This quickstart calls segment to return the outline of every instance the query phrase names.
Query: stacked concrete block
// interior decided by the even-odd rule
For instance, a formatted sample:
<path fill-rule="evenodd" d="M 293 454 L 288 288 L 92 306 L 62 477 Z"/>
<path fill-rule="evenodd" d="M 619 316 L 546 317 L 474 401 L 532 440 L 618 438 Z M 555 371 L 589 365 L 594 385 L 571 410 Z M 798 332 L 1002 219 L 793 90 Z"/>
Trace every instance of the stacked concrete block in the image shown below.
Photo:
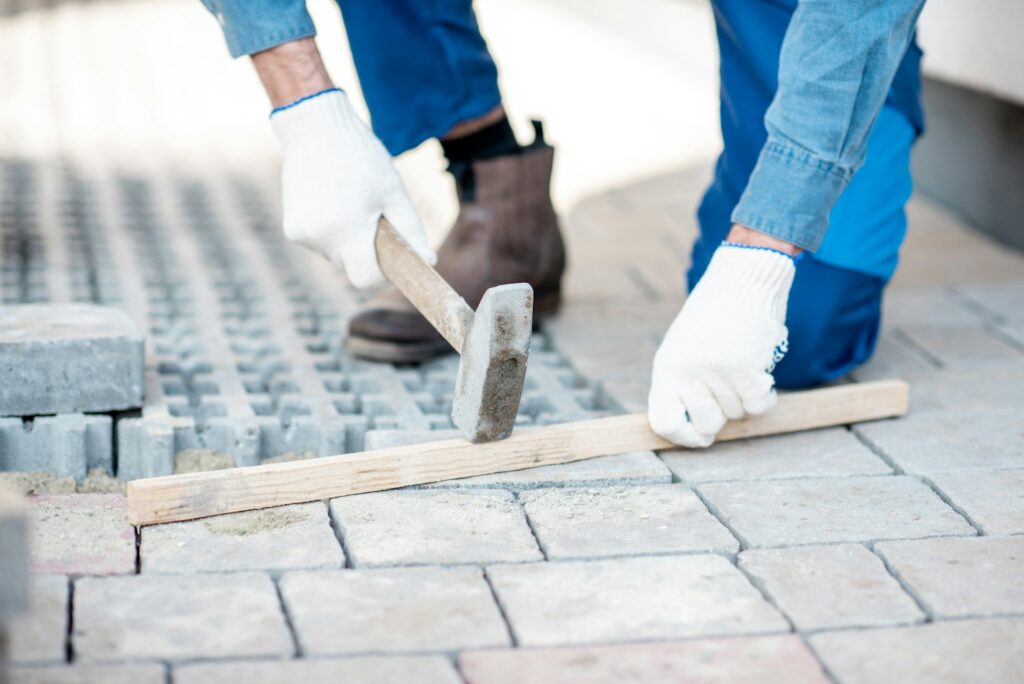
<path fill-rule="evenodd" d="M 81 482 L 90 470 L 100 468 L 109 473 L 113 473 L 112 420 L 111 416 L 75 414 L 39 417 L 27 422 L 20 418 L 0 418 L 0 470 L 27 471 L 46 471 L 62 477 L 71 477 Z"/>
<path fill-rule="evenodd" d="M 7 625 L 28 608 L 28 550 L 26 508 L 20 496 L 0 485 L 0 579 L 0 661 L 0 681 L 5 681 L 6 677 L 5 669 L 8 657 L 8 640 Z"/>

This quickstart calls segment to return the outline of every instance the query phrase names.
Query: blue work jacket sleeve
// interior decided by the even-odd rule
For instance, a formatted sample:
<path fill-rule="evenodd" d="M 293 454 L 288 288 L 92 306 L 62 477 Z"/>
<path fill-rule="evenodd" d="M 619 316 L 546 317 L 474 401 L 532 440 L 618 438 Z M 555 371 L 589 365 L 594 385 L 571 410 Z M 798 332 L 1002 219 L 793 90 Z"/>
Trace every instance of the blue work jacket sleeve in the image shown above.
<path fill-rule="evenodd" d="M 924 0 L 801 0 L 789 24 L 781 51 L 778 90 L 764 118 L 768 136 L 747 185 L 732 215 L 732 221 L 815 252 L 827 231 L 829 213 L 865 157 L 867 138 L 883 105 L 892 80 L 911 41 Z"/>

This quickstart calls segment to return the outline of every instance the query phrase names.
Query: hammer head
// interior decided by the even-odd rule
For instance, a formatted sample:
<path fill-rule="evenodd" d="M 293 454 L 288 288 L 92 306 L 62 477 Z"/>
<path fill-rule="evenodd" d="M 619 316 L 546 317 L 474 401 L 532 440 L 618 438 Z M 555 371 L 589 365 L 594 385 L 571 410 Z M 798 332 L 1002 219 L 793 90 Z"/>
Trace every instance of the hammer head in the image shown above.
<path fill-rule="evenodd" d="M 510 435 L 516 418 L 524 384 L 532 329 L 533 291 L 531 285 L 520 283 L 494 287 L 486 291 L 477 309 L 462 346 L 460 362 L 452 405 L 452 420 L 471 442 L 484 442 L 502 439 Z"/>

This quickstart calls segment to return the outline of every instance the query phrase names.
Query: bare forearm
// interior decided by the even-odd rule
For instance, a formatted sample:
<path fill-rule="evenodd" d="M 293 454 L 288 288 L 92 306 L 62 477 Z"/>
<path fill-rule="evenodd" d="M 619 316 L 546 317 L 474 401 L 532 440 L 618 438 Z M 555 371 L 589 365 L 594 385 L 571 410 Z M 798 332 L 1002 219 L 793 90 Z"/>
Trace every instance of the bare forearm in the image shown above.
<path fill-rule="evenodd" d="M 277 46 L 271 49 L 253 54 L 252 62 L 264 86 L 273 107 L 280 107 L 304 97 L 333 87 L 333 83 L 323 63 L 313 38 L 305 38 Z"/>
<path fill-rule="evenodd" d="M 793 244 L 739 224 L 734 224 L 725 240 L 733 243 L 773 249 L 791 256 L 795 256 L 804 250 Z"/>

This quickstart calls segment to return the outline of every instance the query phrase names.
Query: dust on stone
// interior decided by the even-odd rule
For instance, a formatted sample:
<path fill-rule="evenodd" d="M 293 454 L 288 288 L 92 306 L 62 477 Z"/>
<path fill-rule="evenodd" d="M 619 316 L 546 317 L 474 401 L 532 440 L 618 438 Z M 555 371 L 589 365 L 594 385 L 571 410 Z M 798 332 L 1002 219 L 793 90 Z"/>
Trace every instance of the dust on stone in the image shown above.
<path fill-rule="evenodd" d="M 175 461 L 175 474 L 203 472 L 225 469 L 236 467 L 233 455 L 206 449 L 189 449 L 177 453 Z"/>
<path fill-rule="evenodd" d="M 0 482 L 27 496 L 55 495 L 76 493 L 125 493 L 126 483 L 111 476 L 103 468 L 93 468 L 80 484 L 70 477 L 62 477 L 46 472 L 0 472 Z"/>
<path fill-rule="evenodd" d="M 204 524 L 207 530 L 213 534 L 224 536 L 247 536 L 280 530 L 310 519 L 307 513 L 283 509 L 266 509 L 257 511 L 250 511 L 215 517 L 204 520 Z"/>

